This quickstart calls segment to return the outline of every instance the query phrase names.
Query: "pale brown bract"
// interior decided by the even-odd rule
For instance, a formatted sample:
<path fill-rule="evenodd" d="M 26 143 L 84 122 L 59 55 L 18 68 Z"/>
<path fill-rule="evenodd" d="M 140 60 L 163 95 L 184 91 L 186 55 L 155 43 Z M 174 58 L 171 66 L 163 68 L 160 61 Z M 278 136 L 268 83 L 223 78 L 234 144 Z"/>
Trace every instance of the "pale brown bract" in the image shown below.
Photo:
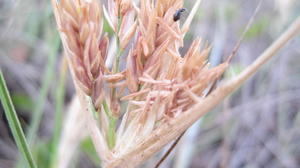
<path fill-rule="evenodd" d="M 211 68 L 207 60 L 211 47 L 203 43 L 199 38 L 193 41 L 185 54 L 180 54 L 179 49 L 184 45 L 183 41 L 198 7 L 201 1 L 197 0 L 185 22 L 172 20 L 177 9 L 183 8 L 183 0 L 140 0 L 139 2 L 127 0 L 107 0 L 108 7 L 103 7 L 98 0 L 62 0 L 58 2 L 52 0 L 55 16 L 62 41 L 82 108 L 86 111 L 87 126 L 97 152 L 102 162 L 102 166 L 109 167 L 136 167 L 157 152 L 165 145 L 176 138 L 198 119 L 220 102 L 224 97 L 232 92 L 260 67 L 262 63 L 252 67 L 252 72 L 234 80 L 218 88 L 209 96 L 205 97 L 206 93 L 214 82 L 219 79 L 228 66 L 228 61 Z M 113 69 L 105 66 L 109 44 L 109 38 L 103 31 L 103 18 L 102 13 L 111 27 L 117 40 L 116 58 Z M 127 62 L 122 70 L 119 61 L 119 57 L 125 57 Z M 265 54 L 266 57 L 271 57 L 275 52 Z"/>
<path fill-rule="evenodd" d="M 102 15 L 101 8 L 97 1 L 88 2 L 81 0 L 62 0 L 58 3 L 53 1 L 58 28 L 60 32 L 64 48 L 69 61 L 69 65 L 76 80 L 76 83 L 85 94 L 91 96 L 96 107 L 99 108 L 101 101 L 103 85 L 103 81 L 102 77 L 104 73 L 110 71 L 105 66 L 108 44 L 108 39 L 107 35 L 102 35 Z"/>

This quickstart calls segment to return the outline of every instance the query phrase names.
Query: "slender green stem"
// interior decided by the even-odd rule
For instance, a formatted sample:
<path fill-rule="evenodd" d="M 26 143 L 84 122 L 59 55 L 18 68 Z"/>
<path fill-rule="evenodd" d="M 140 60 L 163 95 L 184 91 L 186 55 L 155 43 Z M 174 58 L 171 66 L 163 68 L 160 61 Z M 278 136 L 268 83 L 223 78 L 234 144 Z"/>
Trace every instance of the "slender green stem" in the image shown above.
<path fill-rule="evenodd" d="M 118 73 L 120 68 L 119 69 L 120 59 L 123 51 L 119 48 L 121 47 L 118 47 L 117 56 L 116 54 L 116 59 L 113 71 L 114 75 L 116 73 Z M 115 99 L 116 95 L 116 88 L 113 88 L 112 91 L 112 95 L 111 93 L 112 97 L 114 97 Z"/>
<path fill-rule="evenodd" d="M 118 73 L 120 70 L 120 59 L 123 52 L 123 51 L 119 46 L 120 46 L 119 42 L 116 43 L 118 43 L 118 50 L 116 56 L 115 65 L 114 63 L 113 73 Z M 116 40 L 118 41 L 120 40 Z"/>
<path fill-rule="evenodd" d="M 117 119 L 114 117 L 109 117 L 110 123 L 109 121 L 108 136 L 108 145 L 111 150 L 115 145 L 116 137 L 115 129 L 116 127 L 116 123 Z"/>
<path fill-rule="evenodd" d="M 65 82 L 67 70 L 67 67 L 65 63 L 66 62 L 62 62 L 60 78 L 59 77 L 58 85 L 55 97 L 55 108 L 54 125 L 54 129 L 52 142 L 51 147 L 51 154 L 50 163 L 52 168 L 56 167 L 57 157 L 57 152 L 60 135 L 62 126 L 62 113 L 64 105 L 65 89 Z"/>
<path fill-rule="evenodd" d="M 116 133 L 115 131 L 116 127 L 116 123 L 118 119 L 119 118 L 114 117 L 107 104 L 105 100 L 103 102 L 103 106 L 109 119 L 108 137 L 107 138 L 109 148 L 112 149 L 115 145 Z M 117 51 L 115 60 L 113 68 L 113 74 L 118 73 L 120 70 L 120 61 L 123 51 L 120 46 L 120 40 L 119 35 L 122 18 L 120 16 L 118 19 L 118 25 L 117 29 L 115 33 L 117 44 Z M 113 88 L 111 92 L 112 99 L 117 99 L 116 96 L 116 88 Z M 119 17 L 120 15 L 120 10 L 118 15 Z"/>
<path fill-rule="evenodd" d="M 120 63 L 120 59 L 123 51 L 120 46 L 120 40 L 119 36 L 120 28 L 122 20 L 122 19 L 120 16 L 118 19 L 118 26 L 116 31 L 115 34 L 117 45 L 117 50 L 116 57 L 113 69 L 113 73 L 118 73 L 120 68 L 119 69 Z"/>
<path fill-rule="evenodd" d="M 1 70 L 0 71 L 0 97 L 2 104 L 4 108 L 5 114 L 7 118 L 9 126 L 11 130 L 16 143 L 25 160 L 26 160 L 30 168 L 35 168 L 37 167 L 34 161 L 26 140 L 15 110 L 11 99 Z"/>
<path fill-rule="evenodd" d="M 112 112 L 111 113 L 110 109 L 107 104 L 106 100 L 103 100 L 103 104 L 102 102 L 103 108 L 104 110 L 109 119 L 109 125 L 107 137 L 108 145 L 111 150 L 115 145 L 115 141 L 116 135 L 115 130 L 116 126 L 117 118 L 113 117 Z"/>
<path fill-rule="evenodd" d="M 39 95 L 37 97 L 36 101 L 36 105 L 33 109 L 31 120 L 31 122 L 29 126 L 26 131 L 26 136 L 30 147 L 33 147 L 34 142 L 36 139 L 38 134 L 37 134 L 43 114 L 43 109 L 46 102 L 47 98 L 55 71 L 54 72 L 57 53 L 59 49 L 60 44 L 60 40 L 58 35 L 54 35 L 53 30 L 54 29 L 47 29 L 45 32 L 46 38 L 49 45 L 47 46 L 51 46 L 46 66 L 45 71 L 42 76 L 43 76 L 43 78 L 41 82 L 41 87 L 39 91 Z M 20 159 L 15 167 L 19 168 L 23 168 L 24 166 L 24 160 Z M 44 13 L 43 19 L 42 19 L 44 23 L 40 25 L 47 25 L 47 21 L 48 17 L 47 13 Z"/>
<path fill-rule="evenodd" d="M 64 64 L 61 71 L 61 73 L 60 78 L 58 82 L 57 93 L 56 91 L 55 102 L 55 115 L 54 134 L 54 138 L 55 142 L 57 142 L 61 131 L 62 123 L 62 114 L 64 102 L 65 92 L 65 86 L 66 78 L 67 68 Z"/>
<path fill-rule="evenodd" d="M 102 104 L 105 112 L 108 117 L 110 114 L 111 113 L 109 108 L 105 99 L 104 99 Z"/>
<path fill-rule="evenodd" d="M 50 85 L 52 82 L 54 75 L 54 71 L 56 59 L 57 52 L 59 48 L 60 44 L 59 36 L 55 36 L 55 38 L 51 40 L 50 44 L 54 44 L 49 55 L 49 59 L 44 76 L 41 87 L 40 94 L 37 99 L 36 107 L 34 108 L 33 113 L 31 124 L 29 128 L 27 137 L 30 145 L 34 144 L 34 140 L 36 139 L 37 133 L 41 120 L 43 113 L 43 108 L 45 104 L 49 90 L 50 90 Z"/>
<path fill-rule="evenodd" d="M 119 34 L 122 21 L 122 17 L 121 16 L 120 11 L 118 11 L 118 22 L 116 31 L 114 33 L 116 38 L 117 46 L 117 53 L 113 69 L 113 73 L 118 73 L 119 71 L 120 62 L 120 58 L 122 54 L 123 51 L 122 50 L 120 46 L 120 41 Z"/>

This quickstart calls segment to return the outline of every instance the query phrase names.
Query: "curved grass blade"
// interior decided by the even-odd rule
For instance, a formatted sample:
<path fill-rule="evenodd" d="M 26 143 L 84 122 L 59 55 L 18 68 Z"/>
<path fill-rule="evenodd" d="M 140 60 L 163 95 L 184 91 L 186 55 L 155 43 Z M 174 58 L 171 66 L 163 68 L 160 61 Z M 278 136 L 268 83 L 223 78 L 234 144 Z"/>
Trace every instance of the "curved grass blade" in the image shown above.
<path fill-rule="evenodd" d="M 30 168 L 37 168 L 37 167 L 33 159 L 32 155 L 30 151 L 27 143 L 22 129 L 15 110 L 11 99 L 1 70 L 0 71 L 0 96 L 1 102 L 3 106 L 7 120 L 8 120 L 9 126 L 12 132 L 13 136 L 18 148 L 27 162 Z"/>

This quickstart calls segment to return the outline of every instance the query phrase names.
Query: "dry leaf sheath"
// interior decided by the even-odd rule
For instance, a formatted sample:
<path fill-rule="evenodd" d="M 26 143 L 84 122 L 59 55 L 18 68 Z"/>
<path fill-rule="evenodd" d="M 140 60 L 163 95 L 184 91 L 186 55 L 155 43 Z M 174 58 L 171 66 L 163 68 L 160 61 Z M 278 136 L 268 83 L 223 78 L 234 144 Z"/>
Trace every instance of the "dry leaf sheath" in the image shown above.
<path fill-rule="evenodd" d="M 200 39 L 194 40 L 187 52 L 183 55 L 179 53 L 179 48 L 183 46 L 183 39 L 201 1 L 196 1 L 194 7 L 181 28 L 180 21 L 174 21 L 173 16 L 178 9 L 183 8 L 183 0 L 142 0 L 137 4 L 129 0 L 109 0 L 107 9 L 96 0 L 62 0 L 58 2 L 52 0 L 55 16 L 60 34 L 79 98 L 88 120 L 87 125 L 94 144 L 104 167 L 135 167 L 157 152 L 165 145 L 178 136 L 200 117 L 212 108 L 235 89 L 227 89 L 228 85 L 222 86 L 206 98 L 204 94 L 214 81 L 220 77 L 228 66 L 227 62 L 210 69 L 207 59 L 211 48 L 203 44 Z M 104 16 L 114 32 L 117 43 L 116 54 L 113 67 L 106 67 L 107 52 L 110 45 L 108 36 L 102 31 Z M 120 63 L 121 57 L 126 58 L 127 63 Z M 234 88 L 238 87 L 230 85 Z"/>

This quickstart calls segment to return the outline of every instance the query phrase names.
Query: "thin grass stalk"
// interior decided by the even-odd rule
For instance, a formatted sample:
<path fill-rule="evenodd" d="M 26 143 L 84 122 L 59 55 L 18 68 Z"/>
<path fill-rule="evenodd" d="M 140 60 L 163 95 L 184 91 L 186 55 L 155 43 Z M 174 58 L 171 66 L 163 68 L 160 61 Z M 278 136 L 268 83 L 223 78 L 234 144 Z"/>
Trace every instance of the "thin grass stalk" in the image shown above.
<path fill-rule="evenodd" d="M 286 45 L 288 41 L 299 33 L 300 29 L 300 15 L 287 30 L 268 48 L 250 65 L 240 74 L 236 77 L 220 86 L 207 97 L 203 99 L 192 107 L 192 108 L 185 113 L 166 124 L 157 129 L 148 137 L 133 149 L 122 156 L 113 161 L 106 166 L 111 168 L 118 167 L 135 167 L 161 149 L 161 147 L 165 145 L 186 130 L 189 126 L 211 110 L 228 96 L 236 90 L 248 79 L 273 57 L 282 47 Z"/>
<path fill-rule="evenodd" d="M 24 134 L 16 112 L 13 104 L 8 90 L 6 84 L 5 80 L 2 73 L 2 70 L 0 70 L 0 97 L 2 104 L 4 108 L 5 114 L 8 121 L 9 126 L 11 130 L 16 143 L 19 150 L 22 154 L 27 163 L 30 168 L 35 168 L 37 167 L 33 159 L 32 155 L 30 151 Z"/>
<path fill-rule="evenodd" d="M 46 102 L 48 93 L 50 89 L 51 81 L 53 80 L 55 71 L 54 71 L 56 59 L 57 59 L 57 52 L 59 48 L 60 45 L 60 41 L 59 36 L 55 36 L 51 38 L 50 37 L 49 44 L 54 47 L 49 50 L 50 51 L 48 59 L 49 59 L 44 72 L 42 82 L 41 88 L 39 92 L 40 94 L 37 98 L 36 106 L 34 108 L 32 114 L 32 120 L 29 128 L 28 129 L 27 137 L 30 145 L 34 144 L 35 138 L 36 140 L 37 134 L 38 128 L 39 128 L 43 113 L 43 108 Z"/>
<path fill-rule="evenodd" d="M 119 16 L 117 24 L 117 30 L 115 31 L 115 35 L 117 46 L 117 50 L 115 60 L 113 67 L 113 72 L 114 74 L 119 72 L 120 70 L 120 62 L 121 56 L 123 52 L 122 48 L 121 48 L 119 35 L 122 19 L 120 16 L 120 11 L 118 11 L 118 16 Z M 108 144 L 110 149 L 111 149 L 115 146 L 116 136 L 116 124 L 118 119 L 110 113 L 108 113 L 109 122 L 108 135 Z M 113 88 L 112 91 L 112 98 L 115 99 L 116 99 L 116 88 Z M 107 105 L 105 101 L 104 101 L 103 105 L 105 109 L 105 105 L 107 108 Z"/>
<path fill-rule="evenodd" d="M 54 129 L 51 147 L 51 150 L 50 163 L 52 166 L 50 167 L 57 167 L 53 165 L 57 165 L 57 154 L 59 142 L 59 140 L 61 133 L 62 125 L 62 121 L 63 115 L 62 115 L 64 104 L 65 90 L 65 86 L 67 71 L 67 62 L 65 58 L 66 57 L 63 57 L 61 65 L 60 76 L 58 82 L 57 90 L 55 96 L 55 106 L 54 125 Z"/>

